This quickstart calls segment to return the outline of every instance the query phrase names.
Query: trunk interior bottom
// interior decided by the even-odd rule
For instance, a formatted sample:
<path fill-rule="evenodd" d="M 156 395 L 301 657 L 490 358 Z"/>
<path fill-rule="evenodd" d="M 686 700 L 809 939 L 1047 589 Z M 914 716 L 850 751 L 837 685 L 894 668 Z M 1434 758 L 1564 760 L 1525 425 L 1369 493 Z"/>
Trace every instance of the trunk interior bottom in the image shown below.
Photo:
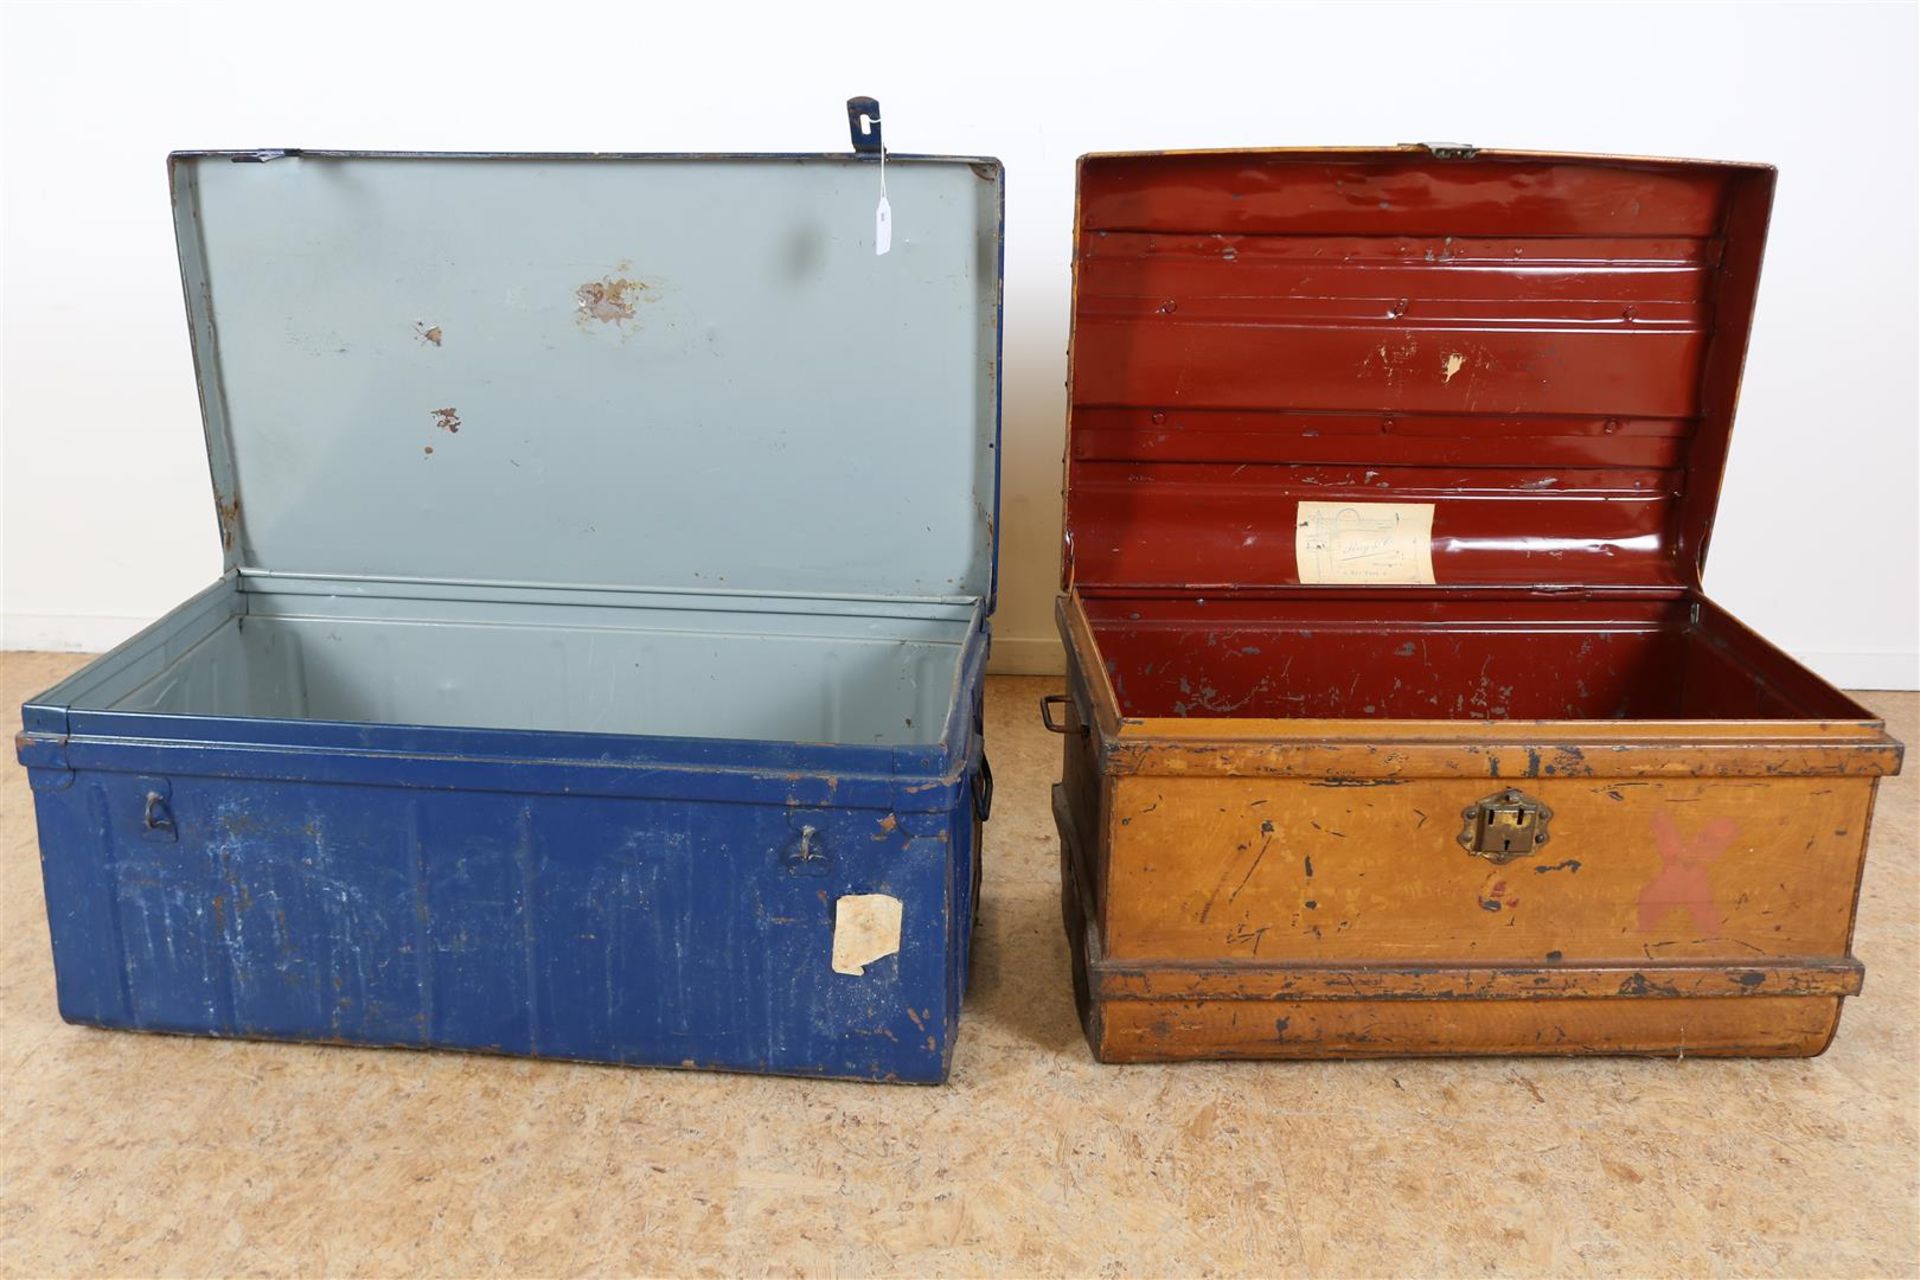
<path fill-rule="evenodd" d="M 955 696 L 970 623 L 966 617 L 841 616 L 803 611 L 546 607 L 452 600 L 376 601 L 314 596 L 236 595 L 236 607 L 163 664 L 100 684 L 75 700 L 78 708 L 210 717 L 252 717 L 459 727 L 900 746 L 938 743 Z"/>
<path fill-rule="evenodd" d="M 1117 598 L 1083 598 L 1101 659 L 1125 717 L 1471 720 L 1873 719 L 1869 713 L 1706 601 L 1680 598 L 1568 601 L 1408 598 L 1369 600 Z"/>

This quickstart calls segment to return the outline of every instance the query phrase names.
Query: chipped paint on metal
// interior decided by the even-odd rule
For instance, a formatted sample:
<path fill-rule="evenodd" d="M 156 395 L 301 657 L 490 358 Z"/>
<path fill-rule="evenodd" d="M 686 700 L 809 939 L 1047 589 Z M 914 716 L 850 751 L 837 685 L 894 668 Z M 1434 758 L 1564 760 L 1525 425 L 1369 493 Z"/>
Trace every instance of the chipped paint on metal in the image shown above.
<path fill-rule="evenodd" d="M 576 307 L 582 320 L 616 325 L 634 319 L 636 302 L 653 298 L 650 286 L 646 283 L 614 274 L 584 283 L 575 290 Z"/>
<path fill-rule="evenodd" d="M 216 494 L 216 510 L 223 550 L 231 551 L 236 545 L 240 529 L 240 503 L 238 497 L 227 497 Z"/>

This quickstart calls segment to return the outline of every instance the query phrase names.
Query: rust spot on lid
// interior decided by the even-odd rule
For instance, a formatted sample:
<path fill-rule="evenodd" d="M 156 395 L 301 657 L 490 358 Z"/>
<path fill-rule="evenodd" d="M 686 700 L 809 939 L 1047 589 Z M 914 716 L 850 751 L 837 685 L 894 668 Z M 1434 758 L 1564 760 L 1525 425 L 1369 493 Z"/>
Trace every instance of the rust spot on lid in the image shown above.
<path fill-rule="evenodd" d="M 228 500 L 217 499 L 217 515 L 221 531 L 222 549 L 231 550 L 236 543 L 240 508 L 238 497 Z"/>
<path fill-rule="evenodd" d="M 418 338 L 437 347 L 442 346 L 443 332 L 439 326 L 428 326 L 423 322 L 415 322 L 415 331 Z"/>
<path fill-rule="evenodd" d="M 451 406 L 428 411 L 434 419 L 435 426 L 450 433 L 457 433 L 462 425 L 457 410 Z"/>
<path fill-rule="evenodd" d="M 632 319 L 634 315 L 634 304 L 646 294 L 649 288 L 648 284 L 623 277 L 613 276 L 582 284 L 576 291 L 576 301 L 581 318 L 616 324 Z"/>

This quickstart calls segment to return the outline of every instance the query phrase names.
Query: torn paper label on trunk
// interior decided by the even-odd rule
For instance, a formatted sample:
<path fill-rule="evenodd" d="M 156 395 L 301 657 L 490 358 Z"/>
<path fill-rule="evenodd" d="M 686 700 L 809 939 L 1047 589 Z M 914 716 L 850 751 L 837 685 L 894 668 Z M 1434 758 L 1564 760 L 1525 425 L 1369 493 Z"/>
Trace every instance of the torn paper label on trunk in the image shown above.
<path fill-rule="evenodd" d="M 902 921 L 902 905 L 899 899 L 886 894 L 845 895 L 837 900 L 831 965 L 834 972 L 849 975 L 863 975 L 866 965 L 899 952 Z"/>

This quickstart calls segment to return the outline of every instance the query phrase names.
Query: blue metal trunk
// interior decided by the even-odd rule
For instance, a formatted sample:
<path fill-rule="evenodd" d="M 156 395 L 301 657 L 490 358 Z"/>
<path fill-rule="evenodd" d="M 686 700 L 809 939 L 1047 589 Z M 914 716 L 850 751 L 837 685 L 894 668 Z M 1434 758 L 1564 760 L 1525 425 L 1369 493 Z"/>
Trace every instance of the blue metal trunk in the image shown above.
<path fill-rule="evenodd" d="M 964 991 L 990 782 L 980 729 L 997 489 L 1000 173 L 994 162 L 886 158 L 896 240 L 886 256 L 872 251 L 878 157 L 398 157 L 269 153 L 175 158 L 176 215 L 228 572 L 221 582 L 24 708 L 18 749 L 34 790 L 61 1011 L 71 1021 L 140 1030 L 500 1052 L 610 1062 L 928 1082 L 945 1079 Z"/>

